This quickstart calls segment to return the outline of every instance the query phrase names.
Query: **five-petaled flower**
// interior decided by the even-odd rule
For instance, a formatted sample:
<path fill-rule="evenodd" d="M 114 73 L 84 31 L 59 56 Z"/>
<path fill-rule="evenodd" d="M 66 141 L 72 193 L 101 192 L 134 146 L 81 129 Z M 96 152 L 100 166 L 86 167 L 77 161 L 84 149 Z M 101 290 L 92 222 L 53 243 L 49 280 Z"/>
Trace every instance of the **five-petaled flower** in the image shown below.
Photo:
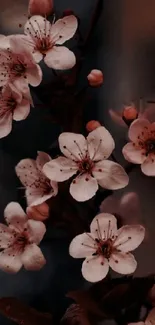
<path fill-rule="evenodd" d="M 155 308 L 154 308 L 150 310 L 145 320 L 146 321 L 142 321 L 130 323 L 127 325 L 151 325 L 151 324 L 153 325 L 155 322 Z"/>
<path fill-rule="evenodd" d="M 34 58 L 36 62 L 40 62 L 44 57 L 44 61 L 48 67 L 59 70 L 63 70 L 72 68 L 76 64 L 76 59 L 74 53 L 64 46 L 59 46 L 68 40 L 73 37 L 77 29 L 78 24 L 77 19 L 74 15 L 67 16 L 59 20 L 52 24 L 45 18 L 41 16 L 37 15 L 30 18 L 25 25 L 24 32 L 26 35 L 26 37 L 22 35 L 21 36 L 26 43 L 32 53 Z"/>
<path fill-rule="evenodd" d="M 39 270 L 45 265 L 46 261 L 38 245 L 41 241 L 46 231 L 45 225 L 41 221 L 29 220 L 27 216 L 19 204 L 15 202 L 10 202 L 6 207 L 4 212 L 4 216 L 7 223 L 8 227 L 4 224 L 0 224 L 0 235 L 1 239 L 0 244 L 0 269 L 6 272 L 11 273 L 16 273 L 21 269 L 22 265 L 28 270 Z"/>
<path fill-rule="evenodd" d="M 11 132 L 12 128 L 12 120 L 19 121 L 24 120 L 28 115 L 30 111 L 30 99 L 26 98 L 24 98 L 23 94 L 15 87 L 16 86 L 10 83 L 9 83 L 5 86 L 4 86 L 0 94 L 0 138 L 2 138 L 6 136 Z"/>
<path fill-rule="evenodd" d="M 2 48 L 0 44 L 0 86 L 3 86 L 9 82 L 13 82 L 14 80 L 21 79 L 21 82 L 25 81 L 25 83 L 29 84 L 35 87 L 39 85 L 42 79 L 42 71 L 38 64 L 37 65 L 30 51 L 25 44 L 20 35 L 16 35 L 18 36 L 10 36 L 9 39 L 6 36 L 3 41 L 3 46 Z M 4 46 L 5 41 L 6 43 L 6 49 Z M 8 40 L 10 45 L 8 48 Z"/>
<path fill-rule="evenodd" d="M 61 182 L 67 180 L 78 172 L 77 177 L 72 182 L 70 186 L 70 194 L 78 201 L 86 201 L 93 197 L 98 189 L 98 184 L 104 188 L 116 190 L 125 187 L 128 183 L 128 176 L 123 168 L 119 164 L 106 160 L 111 154 L 115 146 L 113 138 L 108 131 L 103 127 L 99 127 L 90 133 L 87 138 L 80 134 L 70 133 L 62 133 L 59 137 L 59 145 L 62 152 L 66 157 L 61 156 L 52 160 L 44 165 L 43 170 L 47 177 L 54 181 Z"/>
<path fill-rule="evenodd" d="M 137 248 L 140 245 L 144 238 L 145 230 L 143 226 L 139 225 L 127 226 L 129 225 L 124 226 L 117 230 L 117 223 L 116 219 L 113 215 L 105 213 L 101 213 L 94 218 L 90 226 L 90 233 L 84 233 L 77 236 L 73 239 L 70 245 L 69 250 L 70 255 L 75 258 L 86 258 L 82 265 L 82 271 L 83 277 L 87 280 L 91 282 L 97 282 L 105 278 L 109 270 L 109 266 L 115 271 L 121 274 L 130 274 L 134 272 L 137 266 L 137 263 L 134 257 L 130 252 Z"/>
<path fill-rule="evenodd" d="M 148 176 L 155 176 L 155 123 L 150 123 L 148 120 L 144 119 L 136 119 L 131 125 L 129 129 L 128 135 L 131 142 L 127 143 L 123 148 L 122 151 L 125 158 L 127 160 L 130 162 L 137 164 L 141 164 L 141 169 L 144 174 Z"/>
<path fill-rule="evenodd" d="M 58 187 L 56 182 L 52 181 L 51 182 L 49 178 L 47 178 L 43 172 L 43 168 L 44 164 L 50 161 L 51 161 L 51 157 L 47 154 L 43 152 L 38 152 L 38 155 L 36 160 L 30 159 L 24 159 L 19 162 L 16 167 L 16 173 L 22 183 L 26 189 L 26 196 L 28 205 L 33 206 L 39 205 L 40 204 L 44 202 L 58 193 Z"/>

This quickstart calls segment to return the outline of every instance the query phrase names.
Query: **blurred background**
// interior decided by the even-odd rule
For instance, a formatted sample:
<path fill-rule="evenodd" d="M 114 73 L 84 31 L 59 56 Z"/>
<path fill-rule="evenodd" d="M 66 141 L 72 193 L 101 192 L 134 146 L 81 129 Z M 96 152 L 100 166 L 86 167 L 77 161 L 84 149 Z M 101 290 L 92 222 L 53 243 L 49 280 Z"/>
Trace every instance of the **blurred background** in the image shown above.
<path fill-rule="evenodd" d="M 118 161 L 125 165 L 121 152 L 122 147 L 125 143 L 127 138 L 127 129 L 119 126 L 110 119 L 109 108 L 118 111 L 122 109 L 124 105 L 141 98 L 155 99 L 155 0 L 103 0 L 103 12 L 89 42 L 83 67 L 82 75 L 85 79 L 89 71 L 94 68 L 103 70 L 104 76 L 104 85 L 99 89 L 91 89 L 90 94 L 91 99 L 86 111 L 87 119 L 98 118 L 111 132 L 116 142 L 115 155 Z M 0 272 L 0 296 L 14 296 L 19 297 L 39 310 L 55 312 L 61 314 L 66 309 L 68 302 L 64 295 L 69 291 L 80 287 L 83 283 L 80 271 L 81 261 L 74 260 L 68 256 L 68 240 L 64 237 L 53 233 L 48 235 L 41 246 L 47 260 L 47 265 L 38 273 L 21 270 L 17 275 L 10 275 Z M 0 221 L 3 222 L 3 210 L 9 201 L 20 201 L 19 190 L 19 183 L 14 170 L 16 163 L 22 158 L 35 157 L 38 150 L 46 150 L 51 144 L 55 142 L 61 130 L 59 125 L 51 125 L 50 121 L 45 118 L 45 113 L 37 89 L 31 89 L 35 106 L 26 120 L 18 123 L 14 123 L 13 132 L 6 138 L 0 140 Z M 155 273 L 155 259 L 154 255 L 155 235 L 155 214 L 154 210 L 155 194 L 155 179 L 144 176 L 138 166 L 130 174 L 130 182 L 128 187 L 123 190 L 115 192 L 114 196 L 119 198 L 124 193 L 132 191 L 138 194 L 141 205 L 141 214 L 139 222 L 145 225 L 147 229 L 147 235 L 145 241 L 137 250 L 135 254 L 138 262 L 136 277 Z M 0 33 L 5 35 L 18 33 L 22 33 L 23 26 L 27 19 L 27 13 L 28 1 L 24 0 L 1 0 L 0 7 Z M 55 9 L 58 16 L 66 9 L 72 9 L 80 19 L 82 35 L 86 35 L 92 17 L 95 5 L 95 0 L 54 0 Z M 5 325 L 13 324 L 11 322 L 1 317 L 0 324 Z M 46 70 L 43 77 L 46 78 Z"/>

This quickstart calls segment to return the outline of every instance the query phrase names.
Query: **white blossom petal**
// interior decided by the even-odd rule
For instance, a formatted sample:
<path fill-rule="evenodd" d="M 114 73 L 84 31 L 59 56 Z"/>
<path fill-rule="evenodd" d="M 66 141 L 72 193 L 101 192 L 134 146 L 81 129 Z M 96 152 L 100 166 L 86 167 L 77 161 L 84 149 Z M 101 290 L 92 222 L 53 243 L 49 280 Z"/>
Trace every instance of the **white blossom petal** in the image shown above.
<path fill-rule="evenodd" d="M 87 136 L 88 147 L 90 158 L 94 160 L 95 161 L 102 160 L 108 158 L 111 154 L 115 147 L 115 144 L 113 139 L 111 135 L 107 129 L 105 127 L 101 126 L 89 133 L 88 138 Z"/>
<path fill-rule="evenodd" d="M 102 256 L 96 256 L 92 257 L 86 258 L 82 265 L 82 274 L 85 279 L 90 282 L 96 282 L 100 281 L 104 278 L 105 278 L 109 270 L 109 267 L 107 259 L 106 259 Z"/>
<path fill-rule="evenodd" d="M 16 171 L 16 173 L 20 180 L 22 184 L 26 187 L 28 187 L 39 188 L 42 178 L 40 177 L 43 177 L 44 179 L 45 176 L 41 174 L 36 165 L 36 161 L 32 159 L 22 159 L 17 165 L 15 169 Z"/>
<path fill-rule="evenodd" d="M 17 105 L 13 112 L 13 119 L 17 121 L 23 120 L 26 119 L 29 114 L 30 110 L 30 103 L 27 99 L 23 99 L 20 104 Z"/>
<path fill-rule="evenodd" d="M 65 132 L 59 135 L 59 144 L 61 152 L 67 157 L 73 160 L 80 160 L 84 157 L 86 156 L 87 148 L 87 144 L 86 140 L 83 135 L 74 133 Z"/>
<path fill-rule="evenodd" d="M 72 257 L 77 258 L 84 258 L 88 256 L 92 256 L 96 251 L 97 247 L 97 244 L 94 239 L 91 233 L 85 233 L 78 235 L 74 238 L 70 244 L 69 249 L 69 253 Z"/>
<path fill-rule="evenodd" d="M 55 24 L 52 25 L 51 32 L 51 39 L 55 39 L 57 44 L 61 45 L 62 44 L 66 41 L 73 37 L 77 29 L 78 25 L 78 23 L 77 19 L 74 15 L 70 15 L 58 20 L 57 20 Z"/>
<path fill-rule="evenodd" d="M 142 171 L 145 175 L 150 176 L 155 176 L 155 158 L 154 154 L 151 158 L 151 154 L 150 157 L 149 155 L 143 163 L 142 162 L 141 169 Z"/>
<path fill-rule="evenodd" d="M 149 128 L 151 124 L 150 123 L 148 120 L 140 118 L 139 118 L 132 122 L 132 123 L 129 129 L 128 135 L 130 140 L 134 142 L 136 142 L 138 137 L 141 133 L 142 131 L 147 132 L 147 128 Z"/>
<path fill-rule="evenodd" d="M 48 51 L 44 59 L 44 61 L 48 67 L 49 67 L 56 70 L 64 70 L 71 69 L 76 63 L 76 58 L 73 52 L 71 51 L 66 47 L 62 46 L 58 47 L 59 46 L 54 46 L 52 49 L 48 50 Z"/>
<path fill-rule="evenodd" d="M 38 169 L 41 170 L 42 170 L 42 169 L 45 164 L 46 163 L 52 160 L 50 156 L 46 153 L 41 151 L 38 151 L 38 154 L 36 160 L 36 164 Z"/>
<path fill-rule="evenodd" d="M 82 174 L 81 176 L 77 176 L 72 182 L 70 186 L 70 193 L 74 199 L 80 202 L 82 202 L 86 201 L 90 199 L 95 195 L 97 190 L 98 190 L 98 184 L 95 178 L 88 174 Z"/>
<path fill-rule="evenodd" d="M 12 128 L 12 113 L 9 109 L 9 111 L 4 112 L 6 113 L 1 114 L 0 119 L 0 138 L 2 138 L 6 136 L 11 132 Z"/>
<path fill-rule="evenodd" d="M 14 236 L 12 230 L 10 228 L 3 224 L 0 224 L 0 249 L 9 247 L 12 243 L 14 240 Z"/>
<path fill-rule="evenodd" d="M 8 248 L 1 252 L 0 253 L 0 269 L 8 273 L 14 273 L 18 272 L 21 268 L 22 266 L 21 257 L 21 253 L 19 250 L 18 252 L 14 249 L 13 245 L 12 247 Z"/>
<path fill-rule="evenodd" d="M 26 246 L 24 251 L 21 257 L 22 262 L 26 270 L 34 271 L 36 270 L 40 270 L 46 263 L 46 261 L 39 247 L 35 244 L 31 244 Z"/>
<path fill-rule="evenodd" d="M 77 170 L 77 164 L 72 161 L 72 160 L 65 157 L 59 157 L 57 158 L 52 160 L 44 165 L 43 170 L 44 174 L 50 179 L 55 181 L 60 182 L 64 181 L 68 179 L 75 174 L 76 174 Z"/>
<path fill-rule="evenodd" d="M 26 23 L 24 27 L 24 33 L 30 37 L 31 37 L 32 42 L 36 43 L 35 42 L 36 34 L 41 40 L 41 38 L 45 38 L 46 34 L 48 35 L 50 30 L 51 30 L 51 25 L 49 21 L 45 18 L 39 15 L 33 15 Z"/>
<path fill-rule="evenodd" d="M 45 194 L 45 190 L 44 189 L 40 187 L 41 188 L 27 188 L 25 193 L 26 195 L 27 202 L 28 206 L 35 206 L 41 204 L 45 202 L 49 199 L 57 194 L 58 190 L 58 186 L 57 188 L 57 192 L 52 188 L 51 187 L 51 191 L 47 194 Z"/>
<path fill-rule="evenodd" d="M 11 228 L 17 231 L 23 231 L 23 230 L 25 226 L 26 221 L 27 223 L 27 217 L 24 211 L 20 205 L 16 202 L 10 202 L 6 207 L 4 211 L 4 217 L 6 221 L 10 228 Z"/>
<path fill-rule="evenodd" d="M 42 71 L 39 65 L 35 64 L 33 65 L 32 66 L 27 68 L 26 72 L 27 82 L 34 87 L 38 86 L 41 83 L 42 79 Z"/>
<path fill-rule="evenodd" d="M 90 226 L 90 229 L 92 234 L 95 238 L 102 239 L 107 240 L 105 239 L 112 238 L 112 239 L 114 238 L 117 231 L 117 222 L 116 217 L 108 213 L 100 213 L 94 218 Z"/>
<path fill-rule="evenodd" d="M 29 238 L 29 241 L 34 243 L 39 244 L 43 238 L 46 231 L 46 228 L 43 222 L 29 219 L 27 223 L 27 230 Z"/>
<path fill-rule="evenodd" d="M 144 238 L 145 234 L 145 229 L 143 226 L 139 225 L 125 225 L 118 230 L 117 235 L 118 236 L 114 244 L 115 247 L 119 250 L 124 251 L 122 252 L 127 252 L 131 251 L 135 249 L 140 245 Z"/>
<path fill-rule="evenodd" d="M 137 265 L 137 263 L 134 257 L 131 253 L 126 253 L 114 252 L 111 256 L 109 260 L 109 266 L 116 272 L 122 274 L 129 274 L 133 273 L 136 269 Z"/>
<path fill-rule="evenodd" d="M 139 148 L 134 145 L 134 144 L 130 142 L 128 143 L 123 147 L 122 152 L 124 156 L 125 159 L 130 162 L 138 164 L 142 164 L 145 161 L 146 157 L 143 153 L 144 153 L 144 150 L 143 149 L 139 147 Z"/>
<path fill-rule="evenodd" d="M 102 165 L 102 173 L 103 178 L 98 180 L 99 185 L 104 188 L 114 190 L 126 187 L 127 186 L 129 182 L 129 178 L 127 174 L 122 166 L 109 160 L 105 160 L 101 165 Z M 97 171 L 96 173 L 94 168 L 93 172 L 94 177 L 99 177 L 98 175 L 102 174 L 100 173 Z M 99 167 L 100 165 L 100 163 L 96 164 L 95 167 L 96 169 L 96 165 Z"/>

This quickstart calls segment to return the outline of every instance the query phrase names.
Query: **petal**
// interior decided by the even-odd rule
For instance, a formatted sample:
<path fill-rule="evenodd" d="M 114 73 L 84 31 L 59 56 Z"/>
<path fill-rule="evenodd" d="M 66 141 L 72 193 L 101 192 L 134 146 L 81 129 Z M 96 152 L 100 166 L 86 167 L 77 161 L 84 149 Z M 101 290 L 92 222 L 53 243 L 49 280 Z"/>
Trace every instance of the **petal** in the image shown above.
<path fill-rule="evenodd" d="M 31 242 L 37 244 L 39 244 L 43 238 L 46 231 L 46 228 L 43 222 L 29 219 L 27 223 L 27 231 L 30 243 Z"/>
<path fill-rule="evenodd" d="M 131 251 L 135 249 L 140 245 L 144 238 L 145 234 L 145 229 L 143 226 L 139 225 L 134 225 L 128 226 L 130 225 L 125 225 L 118 230 L 117 235 L 118 236 L 114 244 L 115 247 L 123 252 L 127 252 Z"/>
<path fill-rule="evenodd" d="M 29 244 L 31 245 L 27 245 L 24 251 L 24 252 L 21 257 L 22 262 L 25 268 L 26 269 L 31 271 L 40 270 L 46 263 L 46 261 L 39 247 L 35 244 Z"/>
<path fill-rule="evenodd" d="M 106 160 L 101 164 L 102 166 L 103 171 L 102 174 L 103 178 L 98 180 L 98 182 L 101 187 L 109 189 L 114 190 L 126 187 L 127 186 L 129 182 L 129 178 L 127 174 L 122 166 L 118 164 L 108 160 Z M 94 177 L 98 177 L 99 173 L 94 171 L 93 172 Z M 99 162 L 98 165 L 96 166 L 99 166 Z"/>
<path fill-rule="evenodd" d="M 14 110 L 13 115 L 13 119 L 17 121 L 23 120 L 26 119 L 26 118 L 28 115 L 30 111 L 30 103 L 27 99 L 23 99 L 20 104 L 18 104 Z"/>
<path fill-rule="evenodd" d="M 147 317 L 145 321 L 145 325 L 154 325 L 155 323 L 155 308 L 152 308 L 150 312 L 149 312 Z"/>
<path fill-rule="evenodd" d="M 74 133 L 65 132 L 59 135 L 59 144 L 61 152 L 67 157 L 73 160 L 80 160 L 84 157 L 86 156 L 87 150 L 87 144 L 86 140 L 83 135 Z"/>
<path fill-rule="evenodd" d="M 0 249 L 9 247 L 11 245 L 14 240 L 14 235 L 11 229 L 5 225 L 4 224 L 0 224 Z"/>
<path fill-rule="evenodd" d="M 11 247 L 4 250 L 5 251 L 0 252 L 0 269 L 8 273 L 14 273 L 18 272 L 21 268 L 22 267 L 21 256 L 19 250 L 17 253 L 14 248 L 15 247 Z"/>
<path fill-rule="evenodd" d="M 90 226 L 90 229 L 93 236 L 95 236 L 95 238 L 104 239 L 112 238 L 117 232 L 117 221 L 115 217 L 115 216 L 112 215 L 107 213 L 100 213 L 102 214 L 98 214 L 93 220 Z"/>
<path fill-rule="evenodd" d="M 72 257 L 77 258 L 84 258 L 88 256 L 92 256 L 96 251 L 97 246 L 95 241 L 91 234 L 87 233 L 83 233 L 75 237 L 70 244 L 69 249 L 69 253 Z"/>
<path fill-rule="evenodd" d="M 6 136 L 11 132 L 12 128 L 12 117 L 13 119 L 11 111 L 7 111 L 6 113 L 0 114 L 1 115 L 0 118 L 0 138 L 2 138 Z"/>
<path fill-rule="evenodd" d="M 55 46 L 50 50 L 48 51 L 44 59 L 44 61 L 48 67 L 58 70 L 64 70 L 71 69 L 76 63 L 76 58 L 73 52 L 71 51 L 67 48 L 63 46 L 57 47 L 59 46 Z"/>
<path fill-rule="evenodd" d="M 135 120 L 131 125 L 129 129 L 128 135 L 130 140 L 134 142 L 138 140 L 137 139 L 141 132 L 145 131 L 145 128 L 149 128 L 151 124 L 150 123 L 148 120 L 140 118 L 139 118 Z"/>
<path fill-rule="evenodd" d="M 27 217 L 24 211 L 20 205 L 18 203 L 14 202 L 10 202 L 6 207 L 4 211 L 4 217 L 6 221 L 10 228 L 11 228 L 18 231 L 23 231 L 25 224 L 27 221 Z"/>
<path fill-rule="evenodd" d="M 24 159 L 20 161 L 15 168 L 17 176 L 18 176 L 22 184 L 26 187 L 31 187 L 36 188 L 36 186 L 38 186 L 37 182 L 39 182 L 41 175 L 41 174 L 36 165 L 36 161 L 32 159 Z"/>
<path fill-rule="evenodd" d="M 64 181 L 68 179 L 72 176 L 77 172 L 77 165 L 72 160 L 65 157 L 59 157 L 57 158 L 52 160 L 44 165 L 43 170 L 44 174 L 50 179 L 55 181 L 60 182 Z"/>
<path fill-rule="evenodd" d="M 96 257 L 86 258 L 82 265 L 82 274 L 85 279 L 90 282 L 96 282 L 100 281 L 104 278 L 105 278 L 109 270 L 109 265 L 107 259 L 105 259 L 101 256 L 94 256 Z"/>
<path fill-rule="evenodd" d="M 27 206 L 26 213 L 28 217 L 28 218 L 40 221 L 45 221 L 49 216 L 49 205 L 45 202 L 41 204 L 36 206 L 28 207 Z"/>
<path fill-rule="evenodd" d="M 128 128 L 127 127 L 127 126 L 122 117 L 122 112 L 117 112 L 114 110 L 110 109 L 109 112 L 110 115 L 112 119 L 116 124 L 120 126 Z"/>
<path fill-rule="evenodd" d="M 111 154 L 114 149 L 115 145 L 114 141 L 111 135 L 107 129 L 105 127 L 101 126 L 94 130 L 95 131 L 90 132 L 87 138 L 89 154 L 91 159 L 92 159 L 95 161 L 102 160 L 108 158 Z"/>
<path fill-rule="evenodd" d="M 50 30 L 51 30 L 51 26 L 50 22 L 43 17 L 39 15 L 33 15 L 26 23 L 24 27 L 24 33 L 30 37 L 35 43 L 35 39 L 36 35 L 41 38 L 45 37 L 45 31 L 47 35 Z"/>
<path fill-rule="evenodd" d="M 32 64 L 32 66 L 27 68 L 26 72 L 27 82 L 34 87 L 38 86 L 41 83 L 42 79 L 42 71 L 39 65 L 37 64 Z"/>
<path fill-rule="evenodd" d="M 119 253 L 115 252 L 117 253 L 113 253 L 111 257 L 110 256 L 109 265 L 115 272 L 122 274 L 129 274 L 133 273 L 136 269 L 137 265 L 137 263 L 134 257 L 131 253 Z"/>
<path fill-rule="evenodd" d="M 154 157 L 155 159 L 154 154 L 151 158 L 151 154 L 150 157 L 149 155 L 143 163 L 142 162 L 141 169 L 142 171 L 145 175 L 150 176 L 155 176 L 155 161 Z"/>
<path fill-rule="evenodd" d="M 86 201 L 90 199 L 95 195 L 97 190 L 98 190 L 98 185 L 96 179 L 89 175 L 85 174 L 76 177 L 72 182 L 70 186 L 70 193 L 74 199 L 80 202 L 82 202 Z"/>
<path fill-rule="evenodd" d="M 2 94 L 6 96 L 8 95 L 10 98 L 10 96 L 14 98 L 12 99 L 15 99 L 18 104 L 20 104 L 22 100 L 22 93 L 16 88 L 14 84 L 10 83 L 9 84 L 5 86 L 2 90 Z"/>
<path fill-rule="evenodd" d="M 28 206 L 35 206 L 41 204 L 45 202 L 49 199 L 57 194 L 57 193 L 54 192 L 53 187 L 51 190 L 48 194 L 45 194 L 45 189 L 41 188 L 31 188 L 31 187 L 26 189 L 26 193 L 24 194 L 26 194 L 27 202 Z"/>
<path fill-rule="evenodd" d="M 146 158 L 146 156 L 142 154 L 144 153 L 143 149 L 139 148 L 137 148 L 134 144 L 130 142 L 131 143 L 128 143 L 123 147 L 122 152 L 124 156 L 125 159 L 130 162 L 138 164 L 142 164 Z"/>
<path fill-rule="evenodd" d="M 62 44 L 66 41 L 73 37 L 77 29 L 78 25 L 78 23 L 77 19 L 74 15 L 70 15 L 58 20 L 57 20 L 55 24 L 52 25 L 51 32 L 51 39 L 55 39 L 56 43 L 57 44 L 61 45 Z"/>
<path fill-rule="evenodd" d="M 46 153 L 41 151 L 38 151 L 38 154 L 36 160 L 36 164 L 38 169 L 42 170 L 42 169 L 45 164 L 46 163 L 52 160 L 50 156 Z"/>

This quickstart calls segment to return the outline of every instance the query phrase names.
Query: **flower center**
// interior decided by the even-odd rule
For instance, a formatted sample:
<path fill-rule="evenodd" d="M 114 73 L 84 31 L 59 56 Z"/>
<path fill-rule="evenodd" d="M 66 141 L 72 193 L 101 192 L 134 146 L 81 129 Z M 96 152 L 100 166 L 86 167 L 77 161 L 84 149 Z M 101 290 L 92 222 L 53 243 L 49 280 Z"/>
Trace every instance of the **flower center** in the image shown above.
<path fill-rule="evenodd" d="M 41 38 L 43 39 L 38 39 L 36 45 L 36 49 L 44 55 L 45 55 L 48 50 L 52 48 L 52 44 L 48 38 Z"/>
<path fill-rule="evenodd" d="M 96 253 L 93 255 L 102 255 L 106 258 L 109 259 L 112 253 L 113 249 L 113 242 L 110 238 L 104 241 L 100 240 L 96 238 L 95 241 L 97 242 L 98 246 Z"/>
<path fill-rule="evenodd" d="M 26 234 L 27 233 L 20 233 L 22 234 L 17 234 L 19 235 L 15 236 L 15 243 L 20 249 L 24 249 L 27 244 L 29 244 L 28 237 Z"/>
<path fill-rule="evenodd" d="M 80 173 L 84 173 L 85 172 L 91 174 L 92 170 L 94 166 L 94 165 L 93 161 L 86 157 L 87 158 L 85 158 L 79 162 L 78 161 L 78 165 Z"/>
<path fill-rule="evenodd" d="M 10 97 L 9 99 L 8 97 L 7 103 L 7 107 L 8 107 L 12 110 L 14 110 L 16 108 L 17 104 L 16 100 L 12 97 Z"/>
<path fill-rule="evenodd" d="M 155 139 L 149 139 L 145 141 L 146 155 L 148 155 L 150 153 L 155 153 Z"/>
<path fill-rule="evenodd" d="M 13 63 L 12 69 L 18 77 L 19 76 L 20 76 L 25 73 L 26 69 L 24 64 L 20 63 L 15 63 L 14 65 Z"/>

